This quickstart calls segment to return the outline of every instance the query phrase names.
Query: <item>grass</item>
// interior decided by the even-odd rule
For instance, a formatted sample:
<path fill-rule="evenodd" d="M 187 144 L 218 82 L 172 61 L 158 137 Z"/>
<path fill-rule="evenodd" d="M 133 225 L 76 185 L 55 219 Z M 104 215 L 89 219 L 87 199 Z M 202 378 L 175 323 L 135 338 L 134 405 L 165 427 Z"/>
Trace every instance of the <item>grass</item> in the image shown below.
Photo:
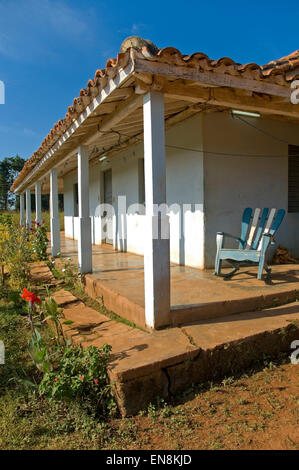
<path fill-rule="evenodd" d="M 49 211 L 43 211 L 42 214 L 42 218 L 45 222 L 45 227 L 48 232 L 50 231 L 50 215 Z M 0 211 L 0 214 L 8 214 L 12 215 L 15 222 L 19 224 L 20 215 L 18 211 Z M 60 212 L 59 214 L 60 222 L 60 230 L 63 231 L 64 229 L 64 212 Z M 32 214 L 32 220 L 34 220 L 35 215 L 33 211 Z"/>

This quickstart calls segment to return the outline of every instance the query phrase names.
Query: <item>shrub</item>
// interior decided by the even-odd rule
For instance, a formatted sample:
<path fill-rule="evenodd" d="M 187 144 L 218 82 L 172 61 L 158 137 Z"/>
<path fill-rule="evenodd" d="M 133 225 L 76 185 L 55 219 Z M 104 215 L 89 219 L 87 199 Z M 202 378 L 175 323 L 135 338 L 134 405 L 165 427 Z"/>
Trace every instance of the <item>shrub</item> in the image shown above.
<path fill-rule="evenodd" d="M 49 321 L 55 332 L 55 337 L 48 338 L 46 334 L 42 336 L 37 329 L 33 328 L 32 336 L 28 343 L 29 353 L 36 366 L 43 376 L 39 386 L 39 393 L 50 400 L 76 400 L 90 413 L 100 415 L 108 411 L 112 412 L 116 410 L 116 405 L 112 393 L 111 386 L 108 382 L 107 367 L 109 361 L 111 346 L 105 344 L 100 348 L 90 346 L 85 349 L 80 345 L 72 346 L 70 342 L 65 339 L 62 326 L 60 321 L 61 311 L 54 299 L 50 297 L 41 304 L 40 315 L 41 323 Z M 31 297 L 27 296 L 29 301 Z"/>
<path fill-rule="evenodd" d="M 48 240 L 46 230 L 46 228 L 42 225 L 38 223 L 33 223 L 33 227 L 31 228 L 31 232 L 30 236 L 32 244 L 33 251 L 35 254 L 38 260 L 46 260 L 47 258 L 47 254 Z"/>
<path fill-rule="evenodd" d="M 29 283 L 30 263 L 39 260 L 43 260 L 47 258 L 47 251 L 48 241 L 45 228 L 38 223 L 30 230 L 20 226 L 13 221 L 12 217 L 8 214 L 1 214 L 0 221 L 0 283 L 3 287 L 5 278 L 5 270 L 8 275 L 8 286 L 15 290 L 19 290 L 25 285 L 26 287 Z"/>
<path fill-rule="evenodd" d="M 80 345 L 74 346 L 67 344 L 63 351 L 58 363 L 54 364 L 53 370 L 50 370 L 45 373 L 39 387 L 39 391 L 41 395 L 45 395 L 50 400 L 56 399 L 61 400 L 79 400 L 82 405 L 90 411 L 94 413 L 101 414 L 114 409 L 115 405 L 111 390 L 111 386 L 108 382 L 107 369 L 111 348 L 108 344 L 98 348 L 90 346 L 85 349 Z"/>
<path fill-rule="evenodd" d="M 30 267 L 30 263 L 36 259 L 34 255 L 32 244 L 27 230 L 12 224 L 10 225 L 0 225 L 1 250 L 0 261 L 2 264 L 3 273 L 4 271 L 3 265 L 6 268 L 9 275 L 8 283 L 11 288 L 19 291 L 24 285 L 28 285 L 29 281 Z"/>

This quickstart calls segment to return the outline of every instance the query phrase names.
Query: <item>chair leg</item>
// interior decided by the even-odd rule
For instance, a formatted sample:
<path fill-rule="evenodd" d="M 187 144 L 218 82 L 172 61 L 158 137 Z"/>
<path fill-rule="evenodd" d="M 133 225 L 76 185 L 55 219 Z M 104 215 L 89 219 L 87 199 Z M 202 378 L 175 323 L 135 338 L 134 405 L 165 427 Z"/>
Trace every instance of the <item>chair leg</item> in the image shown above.
<path fill-rule="evenodd" d="M 223 245 L 223 241 L 224 235 L 222 232 L 218 232 L 216 238 L 216 243 L 217 249 L 215 261 L 215 270 L 214 274 L 218 276 L 220 276 L 221 270 L 222 261 L 221 258 L 221 249 Z"/>
<path fill-rule="evenodd" d="M 258 271 L 257 279 L 261 280 L 262 279 L 263 269 L 264 269 L 265 257 L 262 255 L 259 262 Z"/>
<path fill-rule="evenodd" d="M 214 274 L 218 276 L 220 276 L 221 272 L 222 260 L 220 259 L 220 255 L 217 253 L 215 261 L 215 270 Z"/>

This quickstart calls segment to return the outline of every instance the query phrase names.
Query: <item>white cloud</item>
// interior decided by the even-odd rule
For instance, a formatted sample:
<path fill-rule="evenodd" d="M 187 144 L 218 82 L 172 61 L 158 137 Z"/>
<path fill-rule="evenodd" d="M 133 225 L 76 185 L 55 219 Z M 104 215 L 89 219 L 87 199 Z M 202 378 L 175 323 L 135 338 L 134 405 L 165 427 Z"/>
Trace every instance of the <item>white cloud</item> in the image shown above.
<path fill-rule="evenodd" d="M 36 132 L 31 129 L 25 128 L 23 130 L 23 134 L 26 135 L 31 136 L 35 136 L 36 134 Z"/>
<path fill-rule="evenodd" d="M 129 35 L 137 35 L 144 31 L 146 28 L 147 30 L 147 25 L 142 23 L 134 23 L 128 28 L 123 28 L 116 31 L 119 33 Z"/>
<path fill-rule="evenodd" d="M 28 136 L 31 137 L 37 135 L 36 132 L 31 129 L 27 128 L 21 128 L 18 126 L 14 127 L 5 125 L 0 125 L 0 133 L 5 134 L 11 134 L 20 137 Z"/>
<path fill-rule="evenodd" d="M 22 0 L 14 1 L 0 0 L 0 54 L 11 58 L 21 60 L 31 60 L 34 58 L 41 57 L 56 56 L 55 50 L 59 41 L 81 44 L 83 39 L 85 43 L 92 38 L 92 33 L 89 27 L 89 11 L 75 9 L 63 0 Z"/>

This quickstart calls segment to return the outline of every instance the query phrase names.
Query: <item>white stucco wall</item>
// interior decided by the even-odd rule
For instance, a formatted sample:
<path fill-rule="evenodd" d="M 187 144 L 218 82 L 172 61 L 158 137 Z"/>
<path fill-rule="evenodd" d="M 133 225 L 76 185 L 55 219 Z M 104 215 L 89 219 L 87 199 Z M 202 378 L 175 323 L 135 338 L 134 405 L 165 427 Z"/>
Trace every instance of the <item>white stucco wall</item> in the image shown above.
<path fill-rule="evenodd" d="M 179 204 L 181 211 L 171 210 L 169 214 L 170 218 L 170 242 L 171 260 L 180 264 L 203 268 L 204 264 L 204 219 L 203 208 L 204 200 L 203 191 L 204 187 L 203 176 L 203 154 L 199 152 L 195 152 L 173 148 L 170 146 L 177 146 L 189 148 L 202 149 L 203 142 L 202 129 L 202 116 L 198 115 L 195 117 L 187 120 L 170 129 L 166 134 L 166 155 L 167 205 Z M 182 207 L 187 204 L 191 207 Z"/>
<path fill-rule="evenodd" d="M 76 173 L 72 173 L 64 178 L 64 216 L 66 217 L 75 215 L 74 214 L 74 207 L 73 190 L 73 186 L 77 181 L 77 175 Z"/>
<path fill-rule="evenodd" d="M 225 113 L 211 113 L 204 116 L 200 114 L 177 125 L 166 132 L 166 176 L 167 202 L 169 206 L 176 204 L 169 212 L 170 222 L 170 243 L 171 261 L 200 268 L 213 266 L 216 249 L 215 239 L 217 231 L 225 231 L 239 235 L 243 210 L 247 207 L 274 207 L 287 209 L 288 187 L 288 145 L 258 131 Z M 92 242 L 100 245 L 102 238 L 101 218 L 97 217 L 96 208 L 99 202 L 103 202 L 102 172 L 112 168 L 112 182 L 113 204 L 116 215 L 118 211 L 118 196 L 126 196 L 127 209 L 131 204 L 139 203 L 138 177 L 138 159 L 143 158 L 143 147 L 140 143 L 110 158 L 108 163 L 100 163 L 90 168 L 90 214 L 92 218 Z M 135 210 L 128 214 L 113 218 L 113 245 L 118 249 L 143 254 L 145 216 Z M 299 145 L 299 134 L 296 126 L 279 120 L 272 120 L 263 117 L 259 119 L 245 118 L 250 122 L 272 135 L 295 145 Z M 287 214 L 276 236 L 277 242 L 289 248 L 294 256 L 299 257 L 298 233 L 299 229 L 299 214 Z M 77 238 L 77 220 L 73 216 L 73 184 L 78 181 L 75 172 L 64 179 L 65 231 L 67 236 Z M 195 151 L 172 148 L 176 146 L 199 150 Z M 183 203 L 189 205 L 183 215 Z"/>
<path fill-rule="evenodd" d="M 175 204 L 179 206 L 171 209 L 169 213 L 170 221 L 170 255 L 171 261 L 201 268 L 203 264 L 203 249 L 204 245 L 203 234 L 203 161 L 202 154 L 166 147 L 167 205 Z M 143 145 L 139 144 L 109 159 L 109 163 L 102 163 L 95 166 L 90 171 L 90 214 L 93 218 L 92 223 L 92 239 L 94 243 L 101 243 L 101 223 L 99 217 L 94 217 L 96 208 L 102 197 L 100 172 L 112 168 L 112 178 L 113 206 L 116 214 L 118 214 L 118 196 L 126 196 L 127 208 L 131 205 L 139 202 L 138 178 L 138 159 L 143 158 Z M 144 250 L 143 246 L 145 225 L 145 216 L 134 210 L 125 216 L 113 217 L 113 244 L 117 249 L 130 251 L 142 255 Z M 177 125 L 166 133 L 166 144 L 200 148 L 202 144 L 202 120 L 201 115 Z M 77 239 L 76 218 L 69 218 L 74 214 L 73 193 L 73 186 L 77 181 L 77 174 L 71 174 L 64 179 L 65 202 L 65 235 Z M 191 206 L 186 208 L 183 214 L 183 204 Z M 183 236 L 179 238 L 182 231 Z"/>
<path fill-rule="evenodd" d="M 216 249 L 216 244 L 215 240 L 217 231 L 225 231 L 239 236 L 241 228 L 241 219 L 243 211 L 246 207 L 269 207 L 282 208 L 287 211 L 288 201 L 288 145 L 257 131 L 236 118 L 232 119 L 230 115 L 221 113 L 213 114 L 205 116 L 204 129 L 205 153 L 204 158 L 205 218 L 205 267 L 213 267 Z M 272 120 L 265 118 L 244 118 L 251 123 L 276 137 L 299 146 L 299 132 L 296 126 L 277 120 Z M 299 214 L 287 214 L 275 238 L 277 242 L 290 249 L 293 255 L 299 257 Z M 222 152 L 237 156 L 211 154 L 207 152 Z M 245 154 L 258 156 L 243 156 Z"/>

